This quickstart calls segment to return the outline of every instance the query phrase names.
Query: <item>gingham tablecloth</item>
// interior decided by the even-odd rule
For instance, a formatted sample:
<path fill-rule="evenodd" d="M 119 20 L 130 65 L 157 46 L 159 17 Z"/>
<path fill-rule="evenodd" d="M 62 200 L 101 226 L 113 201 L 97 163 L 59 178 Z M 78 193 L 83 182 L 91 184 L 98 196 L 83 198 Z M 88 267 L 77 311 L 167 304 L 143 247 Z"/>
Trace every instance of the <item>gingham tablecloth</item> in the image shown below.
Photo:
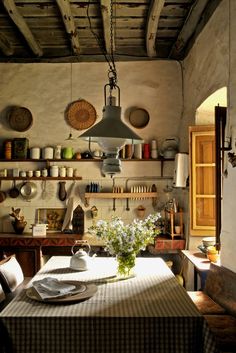
<path fill-rule="evenodd" d="M 91 270 L 83 272 L 74 271 L 69 268 L 70 257 L 64 256 L 57 256 L 50 259 L 34 278 L 35 281 L 48 276 L 64 280 L 71 280 L 88 281 L 97 283 L 98 289 L 97 293 L 86 301 L 70 304 L 54 304 L 42 303 L 29 299 L 24 290 L 0 313 L 1 346 L 0 352 L 23 353 L 153 353 L 159 352 L 174 353 L 197 353 L 206 352 L 213 353 L 217 352 L 213 338 L 204 319 L 199 313 L 183 288 L 179 285 L 171 271 L 161 258 L 138 258 L 135 270 L 135 277 L 120 281 L 99 281 L 99 279 L 116 274 L 116 263 L 114 258 L 94 258 Z"/>

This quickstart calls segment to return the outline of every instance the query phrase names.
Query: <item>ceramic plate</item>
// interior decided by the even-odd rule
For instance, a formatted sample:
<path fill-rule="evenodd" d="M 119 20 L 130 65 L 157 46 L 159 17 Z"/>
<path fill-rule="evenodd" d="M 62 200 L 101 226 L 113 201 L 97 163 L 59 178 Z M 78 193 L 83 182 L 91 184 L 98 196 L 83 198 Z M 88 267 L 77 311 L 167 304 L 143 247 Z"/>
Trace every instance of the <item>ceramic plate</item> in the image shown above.
<path fill-rule="evenodd" d="M 76 302 L 81 301 L 87 299 L 91 297 L 95 294 L 97 290 L 97 286 L 94 284 L 89 284 L 76 281 L 67 281 L 63 283 L 67 283 L 72 284 L 76 286 L 75 290 L 68 295 L 63 296 L 65 297 L 46 299 L 48 300 L 43 300 L 36 291 L 33 287 L 26 289 L 26 294 L 28 298 L 41 302 L 46 303 L 54 303 L 59 304 Z"/>

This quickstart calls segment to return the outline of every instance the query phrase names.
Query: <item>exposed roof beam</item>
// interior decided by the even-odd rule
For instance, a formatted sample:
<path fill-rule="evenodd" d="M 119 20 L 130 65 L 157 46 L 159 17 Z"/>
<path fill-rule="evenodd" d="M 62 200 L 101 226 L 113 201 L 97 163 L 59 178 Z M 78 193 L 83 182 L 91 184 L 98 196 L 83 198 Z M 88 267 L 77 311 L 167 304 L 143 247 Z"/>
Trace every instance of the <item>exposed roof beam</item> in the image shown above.
<path fill-rule="evenodd" d="M 197 0 L 193 5 L 182 29 L 178 37 L 169 54 L 169 58 L 181 59 L 185 56 L 186 52 L 190 50 L 200 32 L 201 32 L 216 8 L 222 0 Z"/>
<path fill-rule="evenodd" d="M 11 18 L 22 34 L 30 47 L 34 54 L 38 56 L 42 56 L 43 52 L 41 48 L 34 37 L 30 29 L 24 19 L 19 12 L 15 4 L 14 0 L 2 0 L 5 8 Z"/>
<path fill-rule="evenodd" d="M 108 54 L 111 54 L 111 15 L 110 17 L 111 11 L 111 1 L 109 0 L 100 0 L 101 11 L 102 15 L 103 25 L 104 38 L 106 51 Z M 114 30 L 113 32 L 113 51 L 115 51 L 115 45 L 114 34 Z"/>
<path fill-rule="evenodd" d="M 4 55 L 9 56 L 13 55 L 14 51 L 10 43 L 6 37 L 6 36 L 0 33 L 0 49 L 3 53 Z"/>
<path fill-rule="evenodd" d="M 146 43 L 147 55 L 150 57 L 154 57 L 157 55 L 156 50 L 156 45 L 155 45 L 158 26 L 160 16 L 165 0 L 153 0 L 149 11 L 147 23 L 146 38 Z"/>
<path fill-rule="evenodd" d="M 68 34 L 69 34 L 74 54 L 79 55 L 80 51 L 79 37 L 72 13 L 70 4 L 69 0 L 56 0 L 58 6 L 60 10 L 65 27 Z"/>

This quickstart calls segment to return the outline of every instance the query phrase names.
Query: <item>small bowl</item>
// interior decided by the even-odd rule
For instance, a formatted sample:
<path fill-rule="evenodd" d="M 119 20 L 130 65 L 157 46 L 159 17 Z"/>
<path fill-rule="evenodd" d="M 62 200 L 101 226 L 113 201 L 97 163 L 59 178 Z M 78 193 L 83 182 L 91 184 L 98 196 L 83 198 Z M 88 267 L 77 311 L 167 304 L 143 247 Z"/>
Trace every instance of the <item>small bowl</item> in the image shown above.
<path fill-rule="evenodd" d="M 216 241 L 215 238 L 216 237 L 207 237 L 202 239 L 203 246 L 207 247 L 210 246 L 214 246 Z"/>

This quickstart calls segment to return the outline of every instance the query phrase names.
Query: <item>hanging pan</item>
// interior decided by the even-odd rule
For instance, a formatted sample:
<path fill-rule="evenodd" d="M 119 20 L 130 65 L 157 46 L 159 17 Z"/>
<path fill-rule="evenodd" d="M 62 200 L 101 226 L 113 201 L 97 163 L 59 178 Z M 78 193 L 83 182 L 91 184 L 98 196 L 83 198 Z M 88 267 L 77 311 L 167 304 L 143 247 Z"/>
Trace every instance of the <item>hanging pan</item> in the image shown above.
<path fill-rule="evenodd" d="M 21 186 L 20 191 L 21 196 L 27 201 L 29 201 L 35 197 L 37 193 L 37 185 L 35 183 L 27 181 Z"/>

